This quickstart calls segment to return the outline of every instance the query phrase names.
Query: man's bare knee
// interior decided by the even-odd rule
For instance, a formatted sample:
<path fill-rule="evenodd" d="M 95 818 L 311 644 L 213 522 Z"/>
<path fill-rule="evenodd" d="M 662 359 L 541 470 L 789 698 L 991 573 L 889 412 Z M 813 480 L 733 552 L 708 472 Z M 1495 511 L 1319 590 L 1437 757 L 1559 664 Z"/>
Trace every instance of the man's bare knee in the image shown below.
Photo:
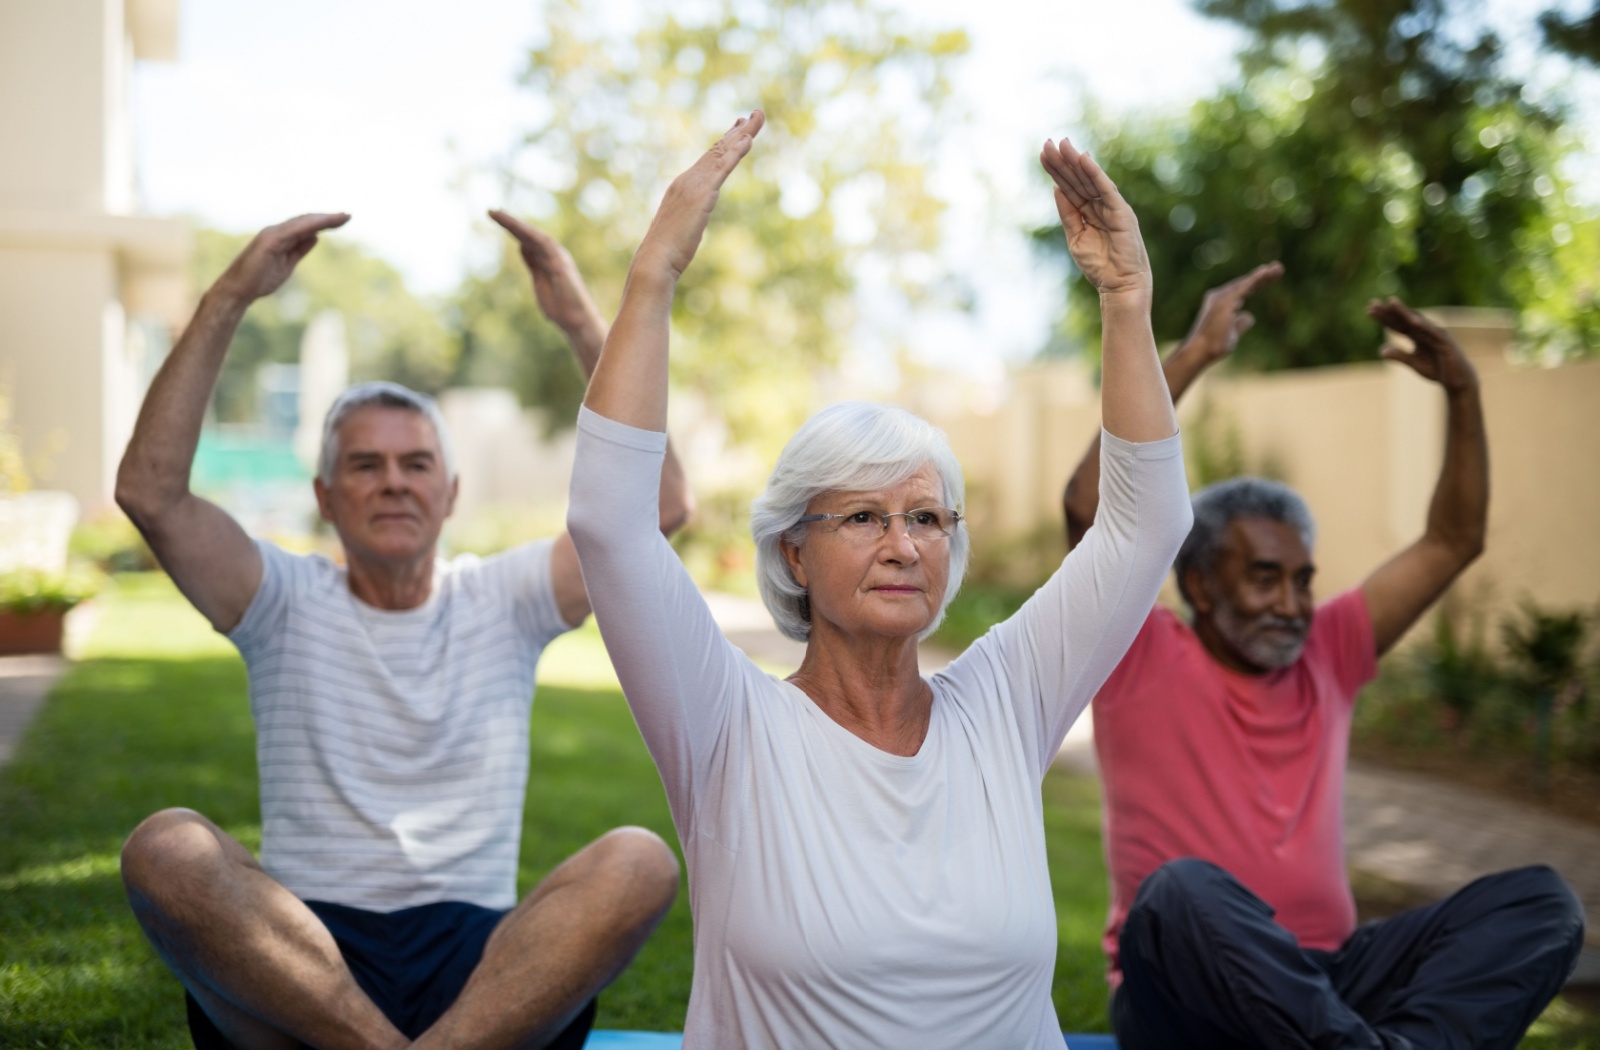
<path fill-rule="evenodd" d="M 254 860 L 246 850 L 202 815 L 192 810 L 173 808 L 160 811 L 147 818 L 131 833 L 122 850 L 121 869 L 125 885 L 131 894 L 168 896 L 184 894 L 188 888 L 208 882 L 229 865 L 254 865 Z"/>
<path fill-rule="evenodd" d="M 654 909 L 665 910 L 676 896 L 680 879 L 680 869 L 675 854 L 659 835 L 643 827 L 627 826 L 613 829 L 593 844 L 599 854 L 597 861 L 607 873 L 630 883 L 630 892 L 639 894 L 642 901 L 654 902 Z"/>

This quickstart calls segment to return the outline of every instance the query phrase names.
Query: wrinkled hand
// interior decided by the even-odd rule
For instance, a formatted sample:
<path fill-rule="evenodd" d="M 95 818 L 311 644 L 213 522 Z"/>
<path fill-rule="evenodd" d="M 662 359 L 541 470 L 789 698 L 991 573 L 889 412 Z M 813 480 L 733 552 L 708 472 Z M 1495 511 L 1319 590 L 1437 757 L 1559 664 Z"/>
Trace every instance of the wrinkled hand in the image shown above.
<path fill-rule="evenodd" d="M 675 179 L 668 188 L 635 257 L 634 266 L 636 271 L 642 267 L 675 282 L 693 259 L 724 182 L 750 149 L 765 120 L 764 113 L 757 108 L 746 118 L 742 117 L 690 168 Z"/>
<path fill-rule="evenodd" d="M 351 217 L 346 213 L 315 213 L 298 216 L 260 231 L 233 261 L 214 286 L 248 303 L 272 293 L 282 286 L 298 264 L 316 244 L 319 232 L 343 226 Z"/>
<path fill-rule="evenodd" d="M 605 324 L 569 251 L 549 234 L 501 210 L 489 210 L 488 215 L 517 241 L 521 256 L 531 276 L 538 305 L 547 318 L 569 334 L 587 326 Z"/>
<path fill-rule="evenodd" d="M 1242 335 L 1254 326 L 1255 317 L 1244 308 L 1245 300 L 1262 287 L 1277 280 L 1285 272 L 1282 263 L 1275 261 L 1257 267 L 1248 273 L 1207 291 L 1199 313 L 1184 344 L 1203 354 L 1208 364 L 1226 356 L 1234 349 Z"/>
<path fill-rule="evenodd" d="M 1065 138 L 1058 144 L 1046 139 L 1039 160 L 1055 184 L 1055 202 L 1065 230 L 1068 248 L 1079 270 L 1103 296 L 1133 293 L 1149 297 L 1153 286 L 1151 270 L 1136 216 L 1107 175 L 1088 154 L 1079 152 Z"/>
<path fill-rule="evenodd" d="M 1414 346 L 1410 351 L 1392 343 L 1386 344 L 1379 352 L 1383 358 L 1404 364 L 1426 379 L 1434 382 L 1451 392 L 1472 388 L 1478 383 L 1475 371 L 1456 341 L 1446 330 L 1410 308 L 1396 297 L 1369 302 L 1366 313 L 1386 328 L 1409 338 Z"/>

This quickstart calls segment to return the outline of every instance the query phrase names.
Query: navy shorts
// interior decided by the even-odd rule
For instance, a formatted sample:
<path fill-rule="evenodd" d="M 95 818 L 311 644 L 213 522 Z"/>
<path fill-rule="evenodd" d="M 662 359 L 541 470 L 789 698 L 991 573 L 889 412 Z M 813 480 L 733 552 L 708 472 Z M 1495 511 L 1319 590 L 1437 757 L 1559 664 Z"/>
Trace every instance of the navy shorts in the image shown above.
<path fill-rule="evenodd" d="M 307 901 L 306 905 L 327 926 L 359 986 L 401 1032 L 412 1039 L 421 1035 L 454 1003 L 483 954 L 485 944 L 505 912 L 462 902 L 441 902 L 381 914 L 327 902 Z M 191 1037 L 197 1050 L 233 1050 L 232 1044 L 219 1032 L 194 999 L 186 994 Z M 595 1019 L 596 1003 L 592 999 L 562 1034 L 549 1046 L 554 1050 L 575 1050 L 582 1046 Z"/>

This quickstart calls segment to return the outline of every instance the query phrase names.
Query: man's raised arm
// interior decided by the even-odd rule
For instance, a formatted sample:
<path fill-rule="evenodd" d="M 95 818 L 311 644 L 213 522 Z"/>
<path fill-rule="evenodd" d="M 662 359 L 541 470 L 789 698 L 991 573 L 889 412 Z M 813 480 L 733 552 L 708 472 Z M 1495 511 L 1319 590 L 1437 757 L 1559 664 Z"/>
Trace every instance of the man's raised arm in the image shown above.
<path fill-rule="evenodd" d="M 1377 568 L 1362 584 L 1379 656 L 1388 650 L 1441 594 L 1453 579 L 1482 552 L 1486 536 L 1489 490 L 1488 448 L 1477 375 L 1457 343 L 1445 330 L 1392 297 L 1369 305 L 1367 313 L 1387 328 L 1411 339 L 1415 349 L 1409 352 L 1394 345 L 1384 347 L 1381 356 L 1406 365 L 1444 390 L 1447 405 L 1446 444 L 1441 472 L 1431 499 L 1424 536 Z"/>
<path fill-rule="evenodd" d="M 1162 366 L 1174 406 L 1202 371 L 1229 354 L 1243 334 L 1253 326 L 1255 317 L 1243 309 L 1245 300 L 1258 289 L 1280 277 L 1284 271 L 1281 262 L 1271 262 L 1257 267 L 1249 273 L 1208 291 L 1189 335 L 1166 359 Z M 1069 549 L 1076 546 L 1095 519 L 1099 499 L 1100 437 L 1097 431 L 1085 454 L 1066 484 L 1062 501 Z"/>
<path fill-rule="evenodd" d="M 196 313 L 152 382 L 117 474 L 116 498 L 185 596 L 220 631 L 229 631 L 239 622 L 258 589 L 263 572 L 259 552 L 235 520 L 220 508 L 189 491 L 189 480 L 204 415 L 229 345 L 250 303 L 278 289 L 316 242 L 319 232 L 345 224 L 348 214 L 306 214 L 261 231 L 201 298 Z"/>
<path fill-rule="evenodd" d="M 548 233 L 501 210 L 491 210 L 488 215 L 517 241 L 520 253 L 532 279 L 537 303 L 546 317 L 563 331 L 587 379 L 591 379 L 610 328 L 593 301 L 569 251 Z M 570 537 L 564 533 L 557 538 L 551 569 L 559 609 L 567 623 L 578 624 L 590 613 L 589 602 Z M 693 508 L 693 499 L 682 466 L 669 440 L 662 469 L 659 504 L 661 532 L 670 535 L 687 522 Z"/>

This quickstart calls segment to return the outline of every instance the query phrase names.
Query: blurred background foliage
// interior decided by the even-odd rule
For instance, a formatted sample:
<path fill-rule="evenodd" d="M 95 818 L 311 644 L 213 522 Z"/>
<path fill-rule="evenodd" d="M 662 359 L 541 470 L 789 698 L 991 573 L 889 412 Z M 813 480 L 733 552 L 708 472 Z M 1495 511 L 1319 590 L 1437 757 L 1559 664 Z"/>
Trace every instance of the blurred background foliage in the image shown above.
<path fill-rule="evenodd" d="M 681 284 L 674 311 L 673 381 L 693 405 L 714 403 L 733 440 L 767 463 L 813 406 L 815 381 L 839 360 L 856 320 L 852 297 L 855 268 L 867 254 L 883 256 L 893 272 L 927 275 L 901 282 L 896 292 L 915 300 L 933 277 L 927 266 L 901 266 L 908 258 L 932 259 L 942 205 L 929 187 L 928 169 L 950 92 L 949 64 L 968 48 L 961 32 L 914 32 L 902 26 L 903 16 L 868 0 L 724 0 L 656 14 L 636 28 L 620 29 L 596 5 L 556 0 L 547 6 L 543 38 L 531 50 L 523 81 L 541 109 L 507 168 L 508 197 L 569 247 L 606 314 L 616 309 L 629 260 L 668 181 L 727 128 L 733 117 L 759 105 L 768 115 L 760 146 L 723 192 L 713 227 Z M 583 388 L 567 351 L 534 310 L 520 261 L 508 248 L 495 272 L 469 280 L 453 306 L 462 347 L 458 376 L 511 383 L 527 404 L 549 408 L 552 425 L 569 426 Z"/>
<path fill-rule="evenodd" d="M 344 317 L 352 381 L 387 379 L 433 394 L 445 387 L 454 373 L 459 347 L 436 306 L 411 293 L 397 269 L 356 244 L 333 237 L 323 237 L 278 293 L 258 301 L 247 312 L 226 358 L 212 406 L 218 423 L 248 422 L 257 419 L 257 372 L 262 364 L 298 362 L 303 334 L 313 318 L 326 309 L 338 310 Z M 196 288 L 205 289 L 221 274 L 254 236 L 202 229 L 196 233 L 193 267 Z"/>
<path fill-rule="evenodd" d="M 1369 298 L 1397 295 L 1416 305 L 1504 307 L 1519 310 L 1525 344 L 1547 359 L 1600 353 L 1600 305 L 1596 301 L 1600 229 L 1575 200 L 1561 163 L 1576 147 L 1559 102 L 1531 97 L 1505 70 L 1504 46 L 1477 18 L 1482 5 L 1441 0 L 1197 0 L 1200 12 L 1242 26 L 1250 35 L 1236 81 L 1179 116 L 1128 121 L 1094 109 L 1087 114 L 1092 150 L 1141 217 L 1155 270 L 1157 339 L 1182 338 L 1206 289 L 1261 262 L 1282 259 L 1287 275 L 1251 300 L 1266 336 L 1240 344 L 1236 368 L 1271 370 L 1371 359 L 1378 329 L 1362 312 Z M 1083 348 L 1097 356 L 1098 318 L 1092 287 L 1072 277 L 1068 290 L 1074 305 L 1055 351 Z M 1564 32 L 1568 23 L 1553 15 L 1545 20 L 1546 33 Z M 1060 235 L 1041 230 L 1039 241 L 1055 249 Z"/>

